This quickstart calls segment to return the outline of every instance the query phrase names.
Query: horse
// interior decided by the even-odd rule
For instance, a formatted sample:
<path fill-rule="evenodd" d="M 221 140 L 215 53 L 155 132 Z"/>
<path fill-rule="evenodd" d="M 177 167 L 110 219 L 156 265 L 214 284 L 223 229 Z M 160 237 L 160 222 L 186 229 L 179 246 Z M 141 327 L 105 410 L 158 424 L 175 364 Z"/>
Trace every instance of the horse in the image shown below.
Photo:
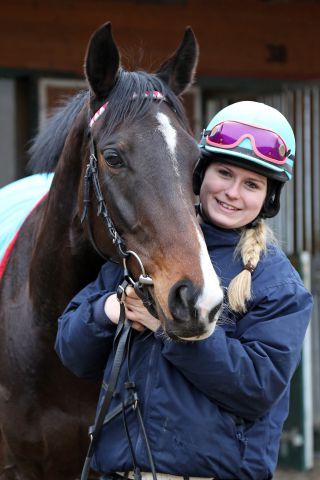
<path fill-rule="evenodd" d="M 165 60 L 156 73 L 141 71 L 127 71 L 121 67 L 119 50 L 113 38 L 111 24 L 107 22 L 94 32 L 88 44 L 85 60 L 85 71 L 89 88 L 74 96 L 49 119 L 46 126 L 36 137 L 30 151 L 32 173 L 55 172 L 49 192 L 36 206 L 24 222 L 7 262 L 0 287 L 0 401 L 1 457 L 0 478 L 6 480 L 75 480 L 79 475 L 88 443 L 87 427 L 93 421 L 99 386 L 96 382 L 75 378 L 61 365 L 53 348 L 59 316 L 73 296 L 95 278 L 102 264 L 111 257 L 124 264 L 132 278 L 143 278 L 141 288 L 148 291 L 158 316 L 168 336 L 194 339 L 203 338 L 211 333 L 219 315 L 222 297 L 219 280 L 212 266 L 196 217 L 192 184 L 192 173 L 199 155 L 199 149 L 193 137 L 179 96 L 192 84 L 198 56 L 198 45 L 192 30 L 187 28 L 180 44 L 173 54 Z"/>

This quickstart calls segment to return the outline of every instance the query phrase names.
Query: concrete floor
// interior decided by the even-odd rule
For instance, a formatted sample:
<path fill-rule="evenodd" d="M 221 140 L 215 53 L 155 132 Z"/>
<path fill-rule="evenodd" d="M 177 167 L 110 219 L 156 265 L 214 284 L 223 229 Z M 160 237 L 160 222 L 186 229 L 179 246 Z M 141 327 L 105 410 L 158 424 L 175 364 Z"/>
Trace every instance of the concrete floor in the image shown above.
<path fill-rule="evenodd" d="M 274 479 L 275 480 L 320 480 L 320 456 L 316 456 L 314 464 L 315 462 L 314 468 L 307 472 L 299 472 L 291 470 L 285 470 L 278 469 L 275 474 Z"/>

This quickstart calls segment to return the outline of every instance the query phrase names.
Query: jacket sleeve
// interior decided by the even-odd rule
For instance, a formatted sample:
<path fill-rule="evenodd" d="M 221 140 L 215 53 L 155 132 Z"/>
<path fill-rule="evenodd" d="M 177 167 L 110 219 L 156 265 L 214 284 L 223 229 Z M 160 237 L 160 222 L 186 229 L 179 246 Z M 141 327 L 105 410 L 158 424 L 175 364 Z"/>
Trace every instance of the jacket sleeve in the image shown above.
<path fill-rule="evenodd" d="M 116 330 L 116 325 L 111 322 L 104 312 L 104 305 L 106 300 L 116 289 L 122 278 L 122 270 L 119 265 L 110 261 L 103 266 L 96 280 L 88 285 L 75 296 L 69 304 L 58 321 L 58 330 L 55 345 L 55 349 L 63 364 L 77 376 L 85 378 L 97 379 L 102 377 L 108 356 L 112 348 L 113 340 Z"/>
<path fill-rule="evenodd" d="M 303 340 L 310 317 L 312 302 L 311 296 L 301 284 L 292 282 L 264 290 L 260 297 L 256 299 L 250 310 L 239 322 L 239 333 L 236 338 L 228 336 L 222 326 L 217 326 L 213 334 L 209 338 L 196 342 L 179 343 L 164 341 L 162 353 L 192 384 L 223 408 L 238 416 L 250 420 L 255 420 L 265 414 L 287 389 L 291 378 L 299 362 Z"/>

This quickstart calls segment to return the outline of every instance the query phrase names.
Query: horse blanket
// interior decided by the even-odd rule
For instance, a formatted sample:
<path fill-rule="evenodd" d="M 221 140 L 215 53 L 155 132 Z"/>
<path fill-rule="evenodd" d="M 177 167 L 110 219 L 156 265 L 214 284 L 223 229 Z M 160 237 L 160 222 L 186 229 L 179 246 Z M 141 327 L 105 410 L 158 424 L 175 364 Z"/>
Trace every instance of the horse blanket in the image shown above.
<path fill-rule="evenodd" d="M 7 261 L 19 231 L 24 221 L 39 202 L 49 191 L 54 174 L 35 174 L 11 183 L 0 189 L 0 278 L 1 278 Z"/>

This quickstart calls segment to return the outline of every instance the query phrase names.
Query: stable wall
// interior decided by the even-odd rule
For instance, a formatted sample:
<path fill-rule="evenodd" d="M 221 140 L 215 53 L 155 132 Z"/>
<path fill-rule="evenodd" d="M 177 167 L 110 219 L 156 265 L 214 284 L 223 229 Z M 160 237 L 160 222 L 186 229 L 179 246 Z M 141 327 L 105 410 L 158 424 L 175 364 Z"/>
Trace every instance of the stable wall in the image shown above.
<path fill-rule="evenodd" d="M 185 25 L 192 25 L 200 45 L 200 60 L 197 77 L 243 77 L 305 79 L 320 79 L 320 28 L 320 2 L 315 0 L 189 0 L 166 1 L 82 0 L 13 0 L 1 3 L 0 26 L 0 69 L 29 69 L 72 72 L 81 76 L 84 55 L 89 36 L 95 28 L 111 19 L 115 38 L 124 51 L 123 58 L 125 64 L 144 58 L 139 64 L 144 68 L 158 65 L 179 44 Z"/>

